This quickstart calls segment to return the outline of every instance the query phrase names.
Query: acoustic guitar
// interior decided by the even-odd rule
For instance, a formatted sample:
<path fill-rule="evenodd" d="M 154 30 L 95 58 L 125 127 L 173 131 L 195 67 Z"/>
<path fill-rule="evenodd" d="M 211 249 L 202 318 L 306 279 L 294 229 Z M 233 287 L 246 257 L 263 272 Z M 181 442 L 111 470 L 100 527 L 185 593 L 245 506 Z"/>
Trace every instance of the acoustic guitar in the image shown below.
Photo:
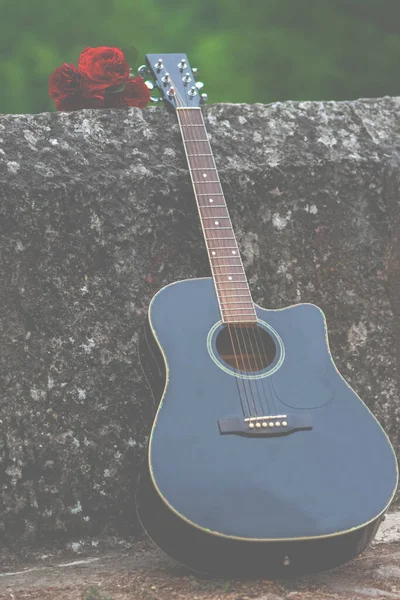
<path fill-rule="evenodd" d="M 326 320 L 323 311 L 312 303 L 301 303 L 281 309 L 264 309 L 253 302 L 200 107 L 202 99 L 186 54 L 148 55 L 142 73 L 149 72 L 165 104 L 176 113 L 213 277 L 182 280 L 163 287 L 151 300 L 146 327 L 140 346 L 141 363 L 158 404 L 136 495 L 137 514 L 146 533 L 162 550 L 179 563 L 198 572 L 227 577 L 282 578 L 329 569 L 356 557 L 371 542 L 395 493 L 398 479 L 397 461 L 389 439 L 376 418 L 339 373 L 329 349 Z"/>

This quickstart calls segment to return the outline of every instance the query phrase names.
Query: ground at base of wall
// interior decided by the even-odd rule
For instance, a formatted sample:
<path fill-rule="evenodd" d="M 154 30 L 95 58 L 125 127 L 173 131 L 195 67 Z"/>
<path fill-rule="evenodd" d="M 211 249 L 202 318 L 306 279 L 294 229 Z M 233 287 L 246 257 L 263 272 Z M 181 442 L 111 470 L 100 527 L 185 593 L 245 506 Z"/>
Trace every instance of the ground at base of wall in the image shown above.
<path fill-rule="evenodd" d="M 195 576 L 170 560 L 147 540 L 130 543 L 116 540 L 71 543 L 63 551 L 41 548 L 27 553 L 23 550 L 15 551 L 3 548 L 0 552 L 0 600 L 251 600 L 325 600 L 329 598 L 356 600 L 371 598 L 400 598 L 400 512 L 391 512 L 381 528 L 375 542 L 360 556 L 349 564 L 326 573 L 305 577 L 297 581 L 286 582 L 221 580 Z"/>

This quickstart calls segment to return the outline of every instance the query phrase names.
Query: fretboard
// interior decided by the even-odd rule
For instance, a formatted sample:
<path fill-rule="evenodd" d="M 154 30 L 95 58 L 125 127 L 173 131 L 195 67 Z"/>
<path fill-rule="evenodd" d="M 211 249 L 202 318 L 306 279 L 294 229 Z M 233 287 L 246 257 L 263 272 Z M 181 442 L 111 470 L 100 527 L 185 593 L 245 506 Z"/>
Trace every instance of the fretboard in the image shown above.
<path fill-rule="evenodd" d="M 257 318 L 249 287 L 228 211 L 205 126 L 203 116 L 200 108 L 180 108 L 176 111 L 182 135 L 192 182 L 208 254 L 221 314 L 221 318 L 224 323 L 246 323 L 256 322 Z"/>

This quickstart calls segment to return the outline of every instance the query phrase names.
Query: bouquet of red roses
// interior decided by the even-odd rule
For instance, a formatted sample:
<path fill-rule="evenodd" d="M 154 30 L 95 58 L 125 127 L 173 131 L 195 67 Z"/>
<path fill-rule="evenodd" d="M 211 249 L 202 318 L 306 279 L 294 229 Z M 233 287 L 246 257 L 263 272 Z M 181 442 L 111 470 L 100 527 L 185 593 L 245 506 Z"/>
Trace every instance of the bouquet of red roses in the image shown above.
<path fill-rule="evenodd" d="M 58 111 L 71 111 L 86 108 L 120 108 L 132 106 L 142 108 L 146 106 L 150 99 L 150 92 L 140 75 L 134 78 L 130 76 L 130 68 L 122 51 L 117 48 L 103 46 L 95 48 L 88 47 L 84 49 L 79 58 L 77 67 L 73 64 L 65 63 L 53 71 L 49 78 L 49 96 L 55 100 L 55 106 Z"/>

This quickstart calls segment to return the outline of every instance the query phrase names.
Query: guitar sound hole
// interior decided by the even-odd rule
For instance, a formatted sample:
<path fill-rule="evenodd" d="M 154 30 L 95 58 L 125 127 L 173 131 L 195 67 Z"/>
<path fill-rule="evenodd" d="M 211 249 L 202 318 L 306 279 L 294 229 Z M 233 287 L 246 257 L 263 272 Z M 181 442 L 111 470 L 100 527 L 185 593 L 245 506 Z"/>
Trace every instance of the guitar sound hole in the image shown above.
<path fill-rule="evenodd" d="M 240 371 L 249 372 L 261 371 L 269 366 L 274 360 L 276 353 L 276 345 L 271 335 L 261 327 L 253 324 L 247 325 L 234 325 L 224 326 L 218 334 L 216 338 L 216 348 L 222 360 L 231 367 Z"/>

